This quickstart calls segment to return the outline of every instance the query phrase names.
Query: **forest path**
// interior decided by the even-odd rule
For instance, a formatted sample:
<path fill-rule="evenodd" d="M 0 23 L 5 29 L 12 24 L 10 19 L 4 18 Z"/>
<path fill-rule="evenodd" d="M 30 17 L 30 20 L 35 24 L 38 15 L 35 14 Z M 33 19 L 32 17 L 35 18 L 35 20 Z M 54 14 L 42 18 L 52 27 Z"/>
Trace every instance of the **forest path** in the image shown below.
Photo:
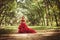
<path fill-rule="evenodd" d="M 0 40 L 60 40 L 60 32 L 48 32 L 44 33 L 32 33 L 26 34 L 28 33 L 24 34 L 4 34 L 0 35 Z"/>

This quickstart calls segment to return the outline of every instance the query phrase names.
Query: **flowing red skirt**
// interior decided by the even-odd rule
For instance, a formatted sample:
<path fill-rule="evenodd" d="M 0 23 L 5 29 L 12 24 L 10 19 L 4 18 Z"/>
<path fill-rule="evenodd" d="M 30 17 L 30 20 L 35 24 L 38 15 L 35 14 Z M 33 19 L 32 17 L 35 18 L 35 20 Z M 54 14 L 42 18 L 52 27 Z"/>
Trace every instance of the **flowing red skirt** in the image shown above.
<path fill-rule="evenodd" d="M 25 23 L 21 23 L 18 28 L 18 33 L 36 33 L 36 31 L 30 28 L 28 28 L 28 27 Z"/>

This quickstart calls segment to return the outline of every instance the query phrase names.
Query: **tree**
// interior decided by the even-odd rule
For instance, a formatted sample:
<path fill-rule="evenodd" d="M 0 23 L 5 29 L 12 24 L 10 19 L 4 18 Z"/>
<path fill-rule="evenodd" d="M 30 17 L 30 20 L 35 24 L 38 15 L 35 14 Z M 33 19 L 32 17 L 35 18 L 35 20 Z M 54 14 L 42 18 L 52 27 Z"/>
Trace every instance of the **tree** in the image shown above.
<path fill-rule="evenodd" d="M 56 1 L 58 0 L 27 0 L 29 1 L 24 0 L 26 1 L 24 3 L 20 2 L 18 2 L 18 7 L 23 8 L 23 10 L 26 9 L 27 11 L 21 13 L 25 14 L 26 12 L 27 17 L 30 21 L 30 24 L 33 25 L 40 25 L 44 26 L 42 25 L 47 26 L 59 26 L 60 24 L 60 20 L 59 22 L 60 18 L 60 15 L 59 17 L 60 11 L 60 0 Z"/>
<path fill-rule="evenodd" d="M 47 8 L 46 9 L 48 8 L 49 9 L 48 12 L 48 14 L 51 14 L 48 16 L 52 15 L 51 20 L 53 16 L 54 16 L 56 24 L 57 27 L 59 24 L 58 22 L 59 18 L 59 5 L 60 1 L 58 0 L 59 1 L 55 0 L 44 0 L 44 2 Z M 49 10 L 52 10 L 52 13 L 50 12 L 49 11 Z"/>
<path fill-rule="evenodd" d="M 42 12 L 44 7 L 42 1 L 37 2 L 39 1 L 36 2 L 35 0 L 31 1 L 33 0 L 29 0 L 24 3 L 19 2 L 21 3 L 17 2 L 20 4 L 17 5 L 20 5 L 20 8 L 23 8 L 29 11 L 26 13 L 27 17 L 30 21 L 30 25 L 40 25 L 39 22 L 40 24 L 43 17 L 44 19 L 44 13 Z M 41 4 L 41 5 L 40 6 L 40 4 Z M 42 7 L 43 7 L 43 8 L 42 9 Z M 45 23 L 44 22 L 44 24 L 45 24 Z"/>
<path fill-rule="evenodd" d="M 16 17 L 15 16 L 15 12 L 14 12 L 17 6 L 17 4 L 16 0 L 0 0 L 0 11 L 1 9 L 0 14 L 0 26 L 3 24 L 9 23 L 9 22 L 11 19 L 12 18 Z"/>

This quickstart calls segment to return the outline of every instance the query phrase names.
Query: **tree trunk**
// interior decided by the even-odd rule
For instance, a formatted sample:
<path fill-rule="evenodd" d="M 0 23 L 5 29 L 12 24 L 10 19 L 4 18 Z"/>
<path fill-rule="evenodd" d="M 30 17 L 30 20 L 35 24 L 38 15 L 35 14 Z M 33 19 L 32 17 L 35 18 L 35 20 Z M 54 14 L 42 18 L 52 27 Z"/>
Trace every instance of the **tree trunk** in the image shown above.
<path fill-rule="evenodd" d="M 58 25 L 58 23 L 57 16 L 54 14 L 56 25 L 57 27 Z"/>
<path fill-rule="evenodd" d="M 1 24 L 4 18 L 4 15 L 0 21 L 0 27 L 1 25 Z"/>
<path fill-rule="evenodd" d="M 43 24 L 45 27 L 45 21 L 43 16 Z"/>
<path fill-rule="evenodd" d="M 53 16 L 51 19 L 51 26 L 53 26 Z"/>

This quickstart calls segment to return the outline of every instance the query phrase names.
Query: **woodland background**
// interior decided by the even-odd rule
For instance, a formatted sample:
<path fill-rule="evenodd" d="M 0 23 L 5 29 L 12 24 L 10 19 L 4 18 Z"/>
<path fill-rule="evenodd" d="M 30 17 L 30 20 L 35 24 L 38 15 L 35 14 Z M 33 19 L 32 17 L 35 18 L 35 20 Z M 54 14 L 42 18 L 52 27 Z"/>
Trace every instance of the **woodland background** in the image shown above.
<path fill-rule="evenodd" d="M 20 20 L 22 16 L 25 16 L 27 25 L 30 27 L 32 27 L 32 28 L 37 30 L 46 29 L 50 29 L 54 28 L 52 29 L 59 28 L 60 28 L 60 0 L 0 0 L 0 27 L 1 31 L 2 29 L 6 29 L 4 31 L 7 29 L 11 29 L 13 30 L 13 29 L 17 30 L 20 23 Z M 11 30 L 9 30 L 9 31 L 10 31 Z M 6 30 L 6 32 L 7 32 L 7 31 Z"/>

